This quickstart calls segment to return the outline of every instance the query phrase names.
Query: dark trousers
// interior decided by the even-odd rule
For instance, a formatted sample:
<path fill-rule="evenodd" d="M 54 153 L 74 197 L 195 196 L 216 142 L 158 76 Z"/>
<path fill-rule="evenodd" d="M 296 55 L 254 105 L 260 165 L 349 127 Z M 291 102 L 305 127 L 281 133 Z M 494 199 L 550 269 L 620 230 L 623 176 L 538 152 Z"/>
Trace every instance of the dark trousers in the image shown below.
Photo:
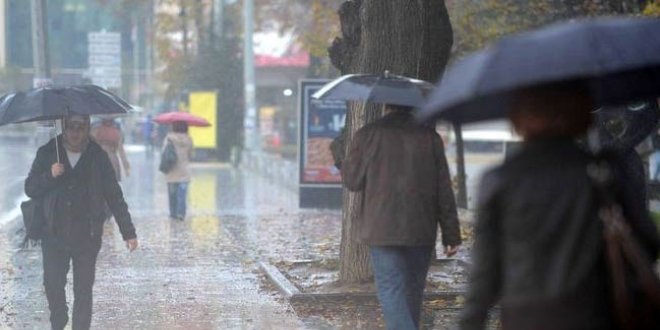
<path fill-rule="evenodd" d="M 378 297 L 383 313 L 387 329 L 408 330 L 419 329 L 423 297 L 423 293 L 430 264 L 433 246 L 414 247 L 400 246 L 371 246 L 370 249 Z"/>
<path fill-rule="evenodd" d="M 100 246 L 100 241 L 92 243 L 85 247 L 70 247 L 63 244 L 57 239 L 51 237 L 42 239 L 43 269 L 43 274 L 45 290 L 50 312 L 51 327 L 58 330 L 63 329 L 68 322 L 68 311 L 65 288 L 67 283 L 67 276 L 71 262 L 73 266 L 73 286 L 74 296 L 72 326 L 73 330 L 89 329 L 91 324 L 92 308 L 92 290 L 95 278 L 95 265 Z"/>

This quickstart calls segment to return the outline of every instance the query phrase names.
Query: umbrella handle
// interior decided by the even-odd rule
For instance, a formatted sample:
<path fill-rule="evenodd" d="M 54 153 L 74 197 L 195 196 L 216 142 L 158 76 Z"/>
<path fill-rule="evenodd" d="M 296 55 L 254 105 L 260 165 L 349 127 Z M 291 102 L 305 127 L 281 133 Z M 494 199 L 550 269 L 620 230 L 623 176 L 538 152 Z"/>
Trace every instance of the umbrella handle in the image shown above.
<path fill-rule="evenodd" d="M 60 158 L 58 142 L 58 135 L 57 133 L 55 137 L 56 155 L 57 159 L 57 163 L 60 163 Z M 63 123 L 63 121 L 62 121 L 60 126 L 62 127 Z M 56 130 L 57 128 L 57 123 L 56 125 Z M 63 128 L 62 129 L 63 131 Z"/>

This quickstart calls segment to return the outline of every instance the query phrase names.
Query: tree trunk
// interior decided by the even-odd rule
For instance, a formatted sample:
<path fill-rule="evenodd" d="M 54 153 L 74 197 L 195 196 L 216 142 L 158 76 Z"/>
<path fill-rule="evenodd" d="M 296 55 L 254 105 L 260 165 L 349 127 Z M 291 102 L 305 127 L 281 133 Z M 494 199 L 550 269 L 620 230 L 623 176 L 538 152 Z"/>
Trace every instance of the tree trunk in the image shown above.
<path fill-rule="evenodd" d="M 355 0 L 343 2 L 339 10 L 342 36 L 334 40 L 329 50 L 330 58 L 334 66 L 344 74 L 351 73 L 381 73 L 387 70 L 394 74 L 409 76 L 435 82 L 441 75 L 447 62 L 453 39 L 451 27 L 444 1 L 434 0 Z M 353 193 L 345 190 L 342 223 L 342 237 L 340 253 L 340 281 L 347 283 L 363 282 L 371 279 L 372 273 L 367 246 L 357 243 L 355 239 L 355 224 L 359 219 L 362 207 L 362 193 Z M 359 104 L 350 104 L 347 118 L 345 151 L 349 146 L 353 136 L 360 127 L 379 118 L 381 113 L 381 105 L 365 105 Z"/>

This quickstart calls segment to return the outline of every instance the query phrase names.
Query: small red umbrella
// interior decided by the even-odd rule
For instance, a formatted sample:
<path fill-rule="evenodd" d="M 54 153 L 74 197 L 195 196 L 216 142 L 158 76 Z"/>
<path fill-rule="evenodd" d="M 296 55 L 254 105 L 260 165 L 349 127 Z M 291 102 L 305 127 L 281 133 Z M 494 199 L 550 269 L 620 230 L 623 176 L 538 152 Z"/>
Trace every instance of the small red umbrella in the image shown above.
<path fill-rule="evenodd" d="M 207 127 L 212 125 L 205 119 L 186 112 L 177 111 L 175 112 L 169 112 L 160 114 L 154 118 L 154 122 L 161 124 L 171 124 L 175 122 L 185 122 L 190 126 L 203 127 Z"/>

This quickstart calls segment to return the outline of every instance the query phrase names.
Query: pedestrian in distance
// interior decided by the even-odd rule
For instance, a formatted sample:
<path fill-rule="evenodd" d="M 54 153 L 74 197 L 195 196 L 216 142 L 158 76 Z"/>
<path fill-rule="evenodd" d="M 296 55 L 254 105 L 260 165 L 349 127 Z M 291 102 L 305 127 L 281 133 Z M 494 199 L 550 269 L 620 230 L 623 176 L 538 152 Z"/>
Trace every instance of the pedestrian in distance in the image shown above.
<path fill-rule="evenodd" d="M 639 208 L 647 208 L 648 201 L 647 186 L 647 174 L 643 160 L 640 154 L 650 154 L 652 147 L 650 143 L 644 143 L 651 134 L 657 129 L 660 116 L 660 110 L 655 99 L 642 102 L 636 102 L 628 105 L 615 107 L 602 107 L 593 112 L 594 116 L 593 130 L 597 136 L 596 151 L 606 151 L 618 158 L 621 164 L 625 164 L 626 176 L 634 188 L 634 193 L 638 195 L 635 200 L 639 202 Z"/>
<path fill-rule="evenodd" d="M 384 117 L 363 127 L 356 132 L 345 160 L 338 164 L 341 168 L 343 183 L 348 190 L 364 192 L 364 203 L 360 217 L 356 224 L 356 240 L 369 246 L 378 295 L 388 329 L 406 330 L 419 329 L 424 287 L 437 237 L 438 224 L 442 232 L 442 241 L 446 256 L 453 256 L 461 243 L 458 216 L 447 163 L 441 138 L 433 129 L 416 123 L 410 107 L 386 105 Z"/>
<path fill-rule="evenodd" d="M 73 288 L 74 296 L 72 322 L 72 329 L 90 329 L 92 310 L 92 290 L 95 277 L 96 259 L 101 247 L 106 203 L 112 213 L 129 251 L 135 250 L 138 245 L 135 229 L 120 187 L 116 179 L 112 165 L 107 155 L 99 145 L 90 138 L 90 121 L 88 116 L 73 115 L 63 119 L 63 133 L 39 148 L 25 183 L 25 192 L 27 196 L 42 203 L 45 222 L 41 239 L 43 259 L 43 282 L 50 312 L 51 329 L 63 329 L 69 321 L 65 288 L 70 265 L 73 264 Z"/>
<path fill-rule="evenodd" d="M 121 181 L 122 175 L 121 169 L 123 168 L 125 176 L 130 176 L 130 166 L 124 148 L 124 137 L 120 129 L 112 118 L 103 118 L 98 126 L 93 128 L 91 133 L 95 142 L 99 144 L 103 150 L 107 153 L 113 167 L 118 182 Z"/>
<path fill-rule="evenodd" d="M 580 83 L 558 83 L 551 85 L 522 88 L 513 94 L 508 116 L 516 131 L 525 140 L 519 150 L 501 165 L 485 173 L 480 184 L 474 246 L 472 251 L 473 267 L 470 274 L 469 288 L 460 320 L 460 329 L 484 329 L 490 307 L 497 303 L 501 306 L 500 316 L 503 329 L 618 329 L 614 305 L 609 298 L 612 292 L 611 275 L 608 271 L 602 214 L 603 201 L 592 175 L 595 162 L 603 158 L 609 165 L 613 177 L 610 192 L 621 206 L 633 236 L 637 238 L 649 267 L 658 255 L 660 244 L 657 231 L 639 197 L 627 176 L 626 164 L 617 163 L 617 157 L 593 156 L 577 143 L 576 138 L 584 135 L 592 122 L 593 102 L 587 89 Z M 659 329 L 660 323 L 640 313 L 637 329 Z M 642 312 L 642 300 L 631 303 Z"/>
<path fill-rule="evenodd" d="M 147 115 L 143 122 L 141 127 L 143 140 L 147 157 L 151 157 L 153 155 L 154 143 L 154 139 L 156 134 L 155 125 L 152 119 L 152 115 Z"/>
<path fill-rule="evenodd" d="M 191 178 L 189 166 L 189 162 L 192 155 L 193 146 L 193 142 L 188 132 L 188 123 L 179 121 L 173 123 L 171 132 L 167 134 L 163 143 L 163 152 L 168 144 L 172 144 L 176 152 L 176 162 L 172 169 L 165 173 L 165 178 L 168 186 L 169 208 L 170 219 L 184 220 L 186 215 L 187 193 L 188 186 Z"/>

